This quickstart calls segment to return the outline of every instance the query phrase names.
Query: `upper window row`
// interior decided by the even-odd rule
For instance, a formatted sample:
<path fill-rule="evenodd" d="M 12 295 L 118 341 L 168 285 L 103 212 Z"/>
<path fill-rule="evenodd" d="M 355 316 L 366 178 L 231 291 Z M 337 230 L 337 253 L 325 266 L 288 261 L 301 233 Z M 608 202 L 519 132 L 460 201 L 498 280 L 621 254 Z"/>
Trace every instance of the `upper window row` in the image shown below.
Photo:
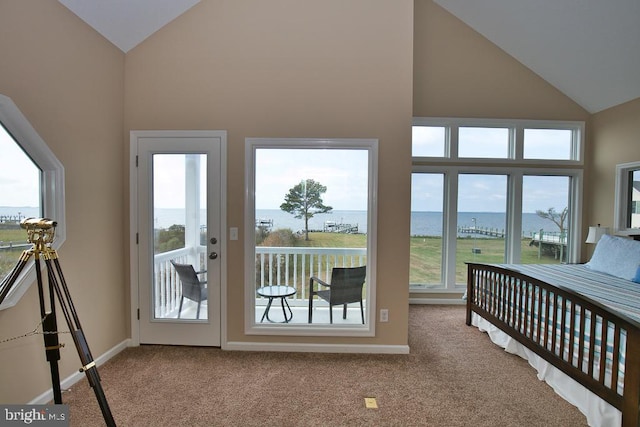
<path fill-rule="evenodd" d="M 545 126 L 544 122 L 515 121 L 507 125 L 502 123 L 483 120 L 481 126 L 469 126 L 467 119 L 464 126 L 449 119 L 437 119 L 415 118 L 412 134 L 412 157 L 463 159 L 545 160 L 581 161 L 583 123 L 567 122 L 560 125 L 556 122 L 551 126 Z"/>

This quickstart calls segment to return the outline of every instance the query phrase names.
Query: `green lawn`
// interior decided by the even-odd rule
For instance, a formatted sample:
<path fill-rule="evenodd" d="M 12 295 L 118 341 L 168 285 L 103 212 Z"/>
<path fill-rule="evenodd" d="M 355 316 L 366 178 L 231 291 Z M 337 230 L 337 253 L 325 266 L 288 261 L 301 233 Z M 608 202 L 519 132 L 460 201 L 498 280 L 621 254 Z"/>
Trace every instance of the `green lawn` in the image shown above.
<path fill-rule="evenodd" d="M 410 283 L 421 284 L 439 284 L 441 280 L 441 266 L 442 260 L 441 237 L 410 237 L 410 255 L 411 259 L 410 278 Z M 466 237 L 457 239 L 456 248 L 456 283 L 466 283 L 466 262 L 493 263 L 504 263 L 505 239 L 475 239 Z M 541 253 L 539 258 L 538 246 L 530 246 L 530 239 L 521 239 L 521 263 L 532 264 L 544 264 L 561 262 L 551 253 Z"/>
<path fill-rule="evenodd" d="M 298 247 L 337 247 L 360 248 L 366 248 L 366 235 L 362 234 L 327 233 L 319 232 L 310 232 L 308 241 L 305 240 L 303 236 L 297 240 L 295 245 Z"/>
<path fill-rule="evenodd" d="M 8 228 L 5 226 L 0 229 L 0 246 L 4 246 L 12 242 L 16 244 L 27 243 L 27 234 L 25 230 L 21 228 L 16 223 L 15 227 Z M 0 280 L 6 276 L 16 264 L 18 259 L 24 248 L 18 249 L 4 249 L 0 250 Z"/>
<path fill-rule="evenodd" d="M 5 242 L 23 243 L 27 242 L 27 234 L 25 230 L 16 225 L 17 228 L 4 228 L 0 229 L 0 241 Z"/>
<path fill-rule="evenodd" d="M 438 237 L 410 237 L 410 283 L 433 284 L 439 284 L 441 280 L 442 250 L 442 239 Z M 504 262 L 504 239 L 475 239 L 471 237 L 457 238 L 456 251 L 456 283 L 466 283 L 466 262 L 497 263 Z M 306 242 L 303 238 L 296 241 L 296 246 L 305 247 L 366 247 L 366 235 L 360 234 L 318 233 L 309 233 L 310 240 Z M 539 259 L 538 247 L 529 245 L 530 239 L 522 239 L 521 254 L 522 263 L 540 264 L 545 263 L 560 263 L 553 254 L 541 254 Z M 474 252 L 474 247 L 479 250 Z"/>

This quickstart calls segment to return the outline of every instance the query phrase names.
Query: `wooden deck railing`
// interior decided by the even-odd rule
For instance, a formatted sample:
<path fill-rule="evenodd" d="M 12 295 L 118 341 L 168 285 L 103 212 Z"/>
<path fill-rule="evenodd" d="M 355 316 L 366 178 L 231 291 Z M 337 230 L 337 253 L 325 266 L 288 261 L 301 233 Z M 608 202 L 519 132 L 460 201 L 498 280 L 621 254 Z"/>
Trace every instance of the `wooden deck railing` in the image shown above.
<path fill-rule="evenodd" d="M 296 305 L 308 300 L 308 284 L 310 276 L 316 276 L 328 282 L 330 279 L 332 267 L 354 267 L 366 265 L 366 248 L 321 248 L 315 247 L 311 248 L 289 247 L 256 247 L 256 289 L 263 286 L 274 286 L 278 285 L 291 286 L 297 290 L 296 294 L 289 300 L 292 305 Z"/>
<path fill-rule="evenodd" d="M 256 287 L 282 285 L 294 287 L 298 292 L 288 300 L 291 305 L 302 305 L 307 303 L 308 284 L 310 276 L 317 276 L 326 281 L 330 280 L 332 267 L 354 267 L 366 264 L 366 248 L 328 248 L 256 247 L 255 263 Z M 170 262 L 172 260 L 182 263 L 191 263 L 197 271 L 206 269 L 206 246 L 200 246 L 196 248 L 184 248 L 156 255 L 154 259 L 154 302 L 156 318 L 170 317 L 178 308 L 181 296 L 181 287 L 177 275 Z M 260 305 L 267 300 L 263 298 L 257 297 L 256 303 Z"/>

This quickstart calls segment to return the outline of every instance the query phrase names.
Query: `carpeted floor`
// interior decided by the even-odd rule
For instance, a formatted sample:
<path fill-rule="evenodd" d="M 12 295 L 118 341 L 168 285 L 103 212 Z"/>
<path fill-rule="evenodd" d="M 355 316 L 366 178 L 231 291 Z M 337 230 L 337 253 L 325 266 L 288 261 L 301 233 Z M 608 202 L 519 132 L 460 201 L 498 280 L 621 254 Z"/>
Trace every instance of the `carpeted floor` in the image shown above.
<path fill-rule="evenodd" d="M 387 355 L 233 352 L 210 348 L 147 346 L 127 349 L 99 368 L 102 385 L 118 426 L 492 426 L 586 426 L 586 419 L 579 411 L 561 398 L 547 385 L 537 379 L 535 372 L 522 358 L 506 353 L 475 328 L 465 326 L 464 306 L 410 306 L 409 344 L 412 352 L 408 355 Z M 94 393 L 84 380 L 62 395 L 64 402 L 70 405 L 71 426 L 86 427 L 104 425 Z M 365 397 L 375 397 L 379 409 L 366 409 L 364 402 Z"/>

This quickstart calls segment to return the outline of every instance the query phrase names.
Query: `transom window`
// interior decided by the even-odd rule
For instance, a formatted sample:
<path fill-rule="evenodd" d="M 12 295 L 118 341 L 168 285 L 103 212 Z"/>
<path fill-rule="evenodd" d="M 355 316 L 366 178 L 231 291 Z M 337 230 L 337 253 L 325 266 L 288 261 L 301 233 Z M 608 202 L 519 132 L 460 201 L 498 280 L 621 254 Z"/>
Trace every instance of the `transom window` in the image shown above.
<path fill-rule="evenodd" d="M 0 95 L 0 175 L 1 190 L 0 195 L 0 280 L 4 279 L 14 267 L 23 250 L 29 248 L 26 232 L 20 226 L 20 220 L 29 217 L 47 217 L 58 222 L 53 248 L 59 248 L 65 239 L 64 194 L 64 170 L 61 164 L 10 98 Z M 0 309 L 14 306 L 35 279 L 32 258 L 13 285 L 4 288 L 9 291 L 0 305 Z"/>
<path fill-rule="evenodd" d="M 453 119 L 414 118 L 413 131 L 413 160 L 410 251 L 410 277 L 411 291 L 449 290 L 462 292 L 466 282 L 466 262 L 509 263 L 554 263 L 577 262 L 579 255 L 580 218 L 582 183 L 583 122 L 552 122 L 507 120 Z"/>
<path fill-rule="evenodd" d="M 509 130 L 505 128 L 471 127 L 460 127 L 458 130 L 458 152 L 460 158 L 494 158 L 505 159 L 509 157 Z"/>

